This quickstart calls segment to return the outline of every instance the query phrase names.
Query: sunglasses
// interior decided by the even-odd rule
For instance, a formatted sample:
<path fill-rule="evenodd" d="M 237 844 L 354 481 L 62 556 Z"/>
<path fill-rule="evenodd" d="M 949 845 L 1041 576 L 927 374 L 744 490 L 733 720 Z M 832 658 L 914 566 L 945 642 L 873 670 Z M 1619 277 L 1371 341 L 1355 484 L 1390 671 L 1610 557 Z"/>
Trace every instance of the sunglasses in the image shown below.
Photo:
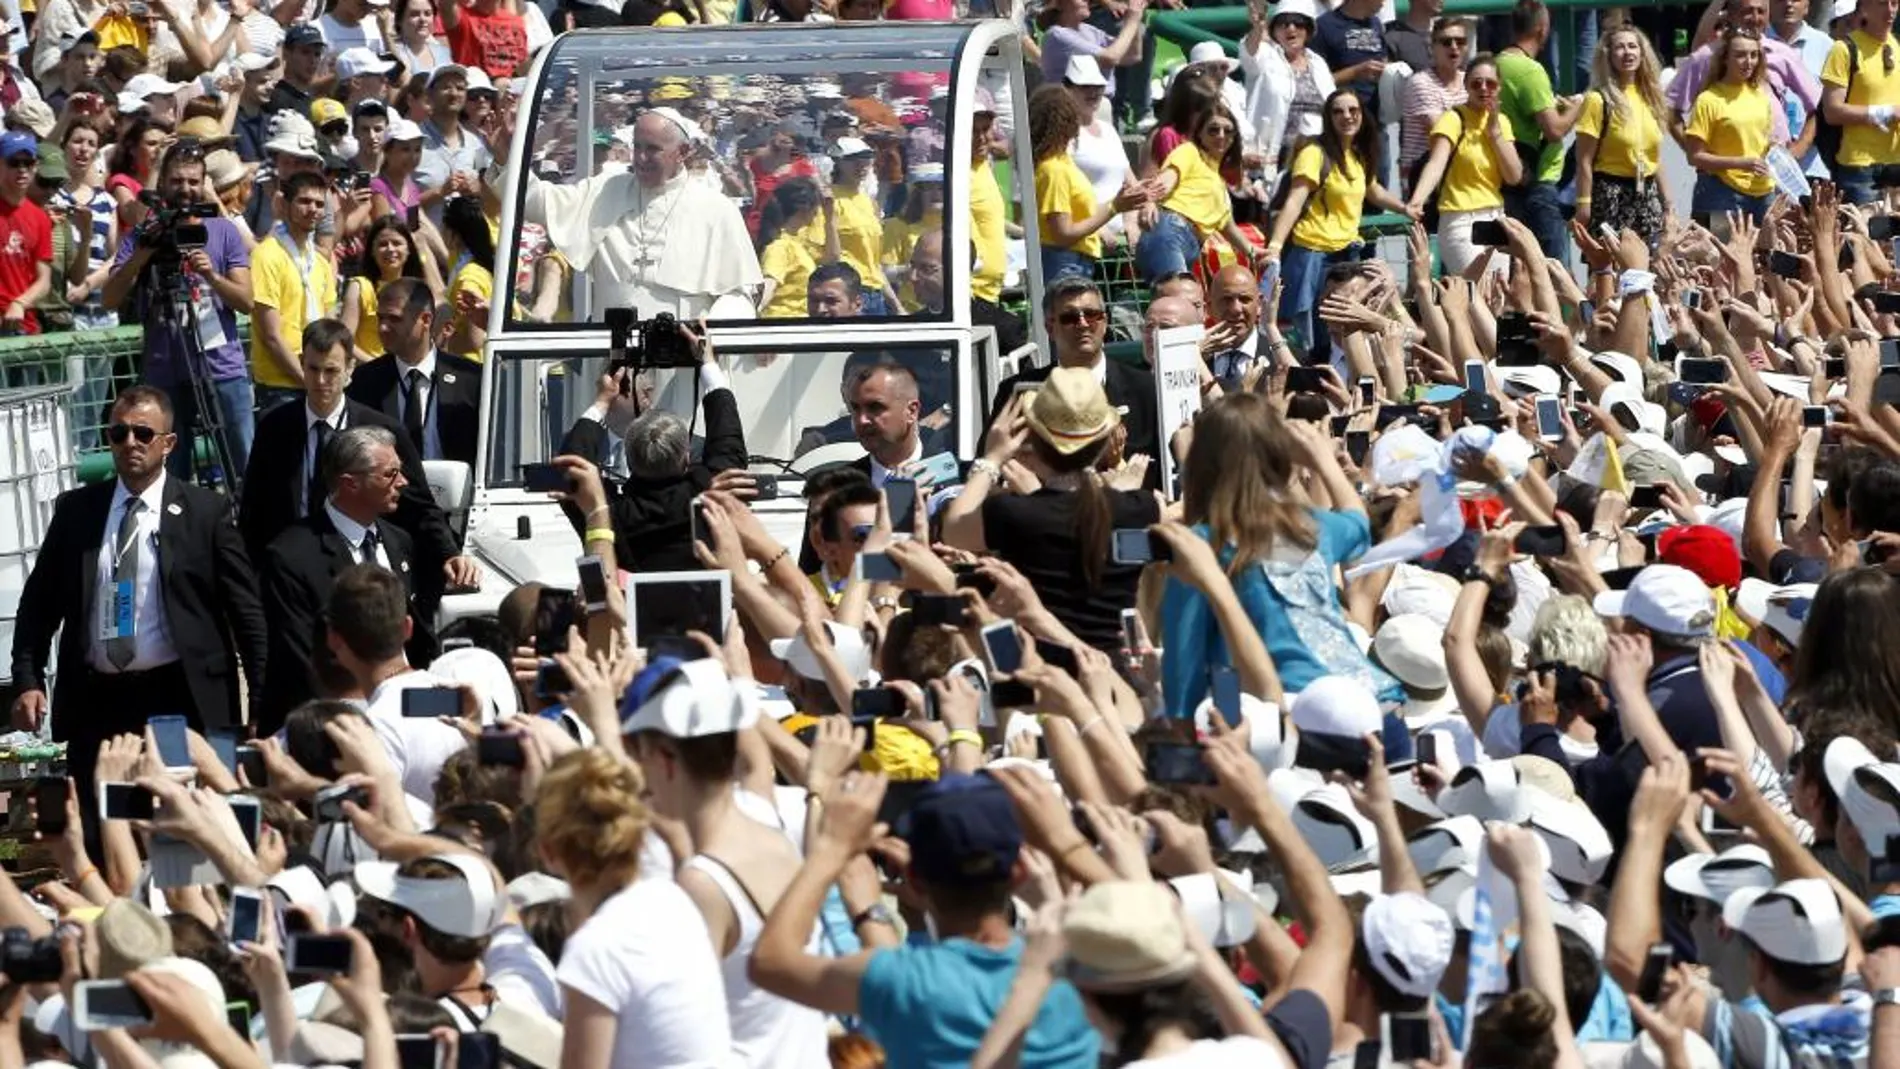
<path fill-rule="evenodd" d="M 1105 322 L 1107 315 L 1106 310 L 1101 308 L 1091 308 L 1089 309 L 1071 309 L 1060 313 L 1057 317 L 1058 323 L 1067 326 Z"/>
<path fill-rule="evenodd" d="M 18 156 L 7 158 L 6 162 L 10 167 L 18 169 L 31 169 L 37 166 L 38 161 L 36 156 Z"/>
<path fill-rule="evenodd" d="M 1445 46 L 1462 48 L 1466 46 L 1468 42 L 1465 37 L 1458 37 L 1437 38 L 1434 43 Z"/>
<path fill-rule="evenodd" d="M 130 438 L 136 438 L 140 444 L 151 444 L 160 433 L 154 428 L 146 425 L 134 425 L 123 423 L 114 423 L 107 428 L 107 435 L 109 442 L 116 445 L 123 444 Z"/>
<path fill-rule="evenodd" d="M 1203 134 L 1208 135 L 1226 137 L 1231 137 L 1235 131 L 1233 127 L 1222 125 L 1211 125 L 1203 128 Z"/>

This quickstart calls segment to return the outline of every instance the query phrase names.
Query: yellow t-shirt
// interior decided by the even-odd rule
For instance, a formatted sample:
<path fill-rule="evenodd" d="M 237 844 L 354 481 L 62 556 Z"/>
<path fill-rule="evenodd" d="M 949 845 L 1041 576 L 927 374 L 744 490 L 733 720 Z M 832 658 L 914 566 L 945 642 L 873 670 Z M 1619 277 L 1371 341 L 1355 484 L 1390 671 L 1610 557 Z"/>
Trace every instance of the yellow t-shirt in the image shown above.
<path fill-rule="evenodd" d="M 923 234 L 943 230 L 943 218 L 941 210 L 933 209 L 924 213 L 923 217 L 914 223 L 906 221 L 901 215 L 886 219 L 882 246 L 884 266 L 906 269 L 903 280 L 897 289 L 900 304 L 908 309 L 917 307 L 919 303 L 909 280 L 907 270 L 916 243 Z"/>
<path fill-rule="evenodd" d="M 1306 144 L 1295 155 L 1291 173 L 1295 179 L 1305 179 L 1315 186 L 1309 193 L 1301 214 L 1291 234 L 1291 240 L 1303 248 L 1318 252 L 1333 253 L 1345 248 L 1357 240 L 1368 184 L 1364 165 L 1356 154 L 1349 153 L 1344 166 L 1325 167 L 1323 151 L 1318 144 Z M 1323 187 L 1320 180 L 1323 168 L 1326 172 Z"/>
<path fill-rule="evenodd" d="M 1037 162 L 1034 174 L 1041 241 L 1045 247 L 1062 247 L 1045 220 L 1051 213 L 1065 214 L 1073 225 L 1086 221 L 1093 217 L 1097 209 L 1091 184 L 1066 151 Z M 1097 230 L 1068 248 L 1075 253 L 1099 260 L 1103 244 Z"/>
<path fill-rule="evenodd" d="M 1662 129 L 1647 102 L 1638 92 L 1624 91 L 1622 95 L 1625 108 L 1612 114 L 1608 123 L 1608 138 L 1600 141 L 1594 156 L 1594 172 L 1628 179 L 1651 178 L 1659 174 Z M 1592 91 L 1586 95 L 1575 133 L 1603 139 L 1606 99 L 1600 92 Z"/>
<path fill-rule="evenodd" d="M 448 303 L 452 311 L 450 329 L 452 333 L 461 332 L 467 324 L 466 316 L 459 308 L 458 296 L 464 292 L 471 293 L 485 302 L 492 299 L 493 285 L 492 273 L 488 268 L 470 260 L 456 270 L 449 284 Z M 482 355 L 480 349 L 453 353 L 479 361 Z"/>
<path fill-rule="evenodd" d="M 252 250 L 251 271 L 254 304 L 272 308 L 279 314 L 280 336 L 294 359 L 301 356 L 302 334 L 308 321 L 335 314 L 337 304 L 337 286 L 333 263 L 319 251 L 314 251 L 309 263 L 308 292 L 305 277 L 280 239 L 269 236 Z M 267 351 L 262 332 L 253 329 L 251 363 L 254 384 L 261 386 L 295 389 L 301 386 Z M 309 315 L 311 302 L 315 305 L 316 316 Z"/>
<path fill-rule="evenodd" d="M 1890 46 L 1900 55 L 1900 41 L 1892 37 L 1876 38 L 1860 30 L 1854 30 L 1847 41 L 1834 41 L 1821 73 L 1822 85 L 1847 88 L 1846 103 L 1860 106 L 1900 102 L 1900 75 L 1882 59 L 1883 49 Z M 1884 131 L 1877 126 L 1857 124 L 1843 127 L 1837 159 L 1841 165 L 1856 167 L 1900 162 L 1900 123 Z M 1849 86 L 1849 46 L 1857 50 L 1859 61 Z"/>
<path fill-rule="evenodd" d="M 1683 135 L 1702 141 L 1706 151 L 1714 155 L 1750 159 L 1764 159 L 1770 147 L 1773 118 L 1769 96 L 1758 86 L 1725 82 L 1710 83 L 1696 98 Z M 1771 175 L 1736 169 L 1717 171 L 1714 175 L 1728 186 L 1747 196 L 1763 196 L 1775 190 Z"/>
<path fill-rule="evenodd" d="M 972 165 L 969 206 L 975 258 L 972 271 L 971 288 L 974 298 L 994 303 L 999 300 L 1007 267 L 1005 216 L 1004 200 L 988 159 Z"/>
<path fill-rule="evenodd" d="M 1431 128 L 1432 138 L 1444 137 L 1452 141 L 1453 153 L 1438 189 L 1438 207 L 1441 212 L 1457 212 L 1502 207 L 1502 176 L 1488 136 L 1482 125 L 1485 117 L 1467 106 L 1463 105 L 1445 112 Z M 1507 152 L 1513 135 L 1510 120 L 1500 112 L 1494 116 L 1502 131 Z"/>
<path fill-rule="evenodd" d="M 807 293 L 809 278 L 819 263 L 802 239 L 786 231 L 778 235 L 765 249 L 759 261 L 762 273 L 776 282 L 773 296 L 761 313 L 763 318 L 805 318 L 808 314 Z"/>
<path fill-rule="evenodd" d="M 1217 162 L 1209 160 L 1198 146 L 1190 140 L 1174 148 L 1164 161 L 1163 169 L 1173 169 L 1179 177 L 1176 187 L 1163 202 L 1161 206 L 1183 217 L 1195 226 L 1198 235 L 1204 239 L 1211 234 L 1221 232 L 1232 219 L 1232 209 L 1225 180 L 1221 177 Z"/>
<path fill-rule="evenodd" d="M 358 359 L 362 360 L 382 356 L 385 352 L 380 337 L 377 311 L 379 287 L 369 279 L 360 277 L 354 280 L 356 284 L 359 323 L 354 336 L 354 343 Z"/>
<path fill-rule="evenodd" d="M 864 290 L 876 292 L 883 290 L 883 276 L 880 268 L 883 222 L 875 202 L 865 193 L 845 193 L 839 190 L 833 198 L 842 261 L 858 271 Z M 825 222 L 821 213 L 800 235 L 814 258 L 823 256 L 826 250 Z M 800 300 L 802 307 L 803 295 L 801 287 Z"/>

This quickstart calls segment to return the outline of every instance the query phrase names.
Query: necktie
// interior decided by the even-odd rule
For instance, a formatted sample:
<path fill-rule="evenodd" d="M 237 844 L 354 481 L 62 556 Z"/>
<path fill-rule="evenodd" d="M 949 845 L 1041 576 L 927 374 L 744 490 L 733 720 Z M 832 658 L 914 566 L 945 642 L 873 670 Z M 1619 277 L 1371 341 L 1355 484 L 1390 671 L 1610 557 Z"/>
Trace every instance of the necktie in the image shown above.
<path fill-rule="evenodd" d="M 407 372 L 405 394 L 404 427 L 418 453 L 426 455 L 424 444 L 424 403 L 422 395 L 423 372 L 418 368 L 412 368 Z"/>
<path fill-rule="evenodd" d="M 380 538 L 376 528 L 372 526 L 366 530 L 360 544 L 360 558 L 359 563 L 374 565 L 381 564 L 377 555 L 380 542 Z"/>
<path fill-rule="evenodd" d="M 135 496 L 127 500 L 115 540 L 115 564 L 113 572 L 113 587 L 115 622 L 115 633 L 107 642 L 105 651 L 107 659 L 116 669 L 122 670 L 133 661 L 136 651 L 136 638 L 128 629 L 116 627 L 116 621 L 121 613 L 136 613 L 136 584 L 141 552 L 137 537 L 139 526 L 138 517 L 144 508 L 144 502 Z M 115 600 L 122 596 L 135 600 L 132 606 L 120 606 Z"/>
<path fill-rule="evenodd" d="M 333 429 L 329 422 L 320 419 L 311 426 L 315 440 L 306 492 L 305 511 L 306 515 L 314 513 L 321 505 L 326 496 L 321 472 L 322 456 Z"/>

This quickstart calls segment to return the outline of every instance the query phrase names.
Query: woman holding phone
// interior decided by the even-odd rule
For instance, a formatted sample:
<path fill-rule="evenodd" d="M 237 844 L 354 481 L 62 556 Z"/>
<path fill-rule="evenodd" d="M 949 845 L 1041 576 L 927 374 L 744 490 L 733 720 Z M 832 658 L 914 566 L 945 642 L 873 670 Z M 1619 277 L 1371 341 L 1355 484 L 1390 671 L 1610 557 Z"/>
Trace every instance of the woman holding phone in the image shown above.
<path fill-rule="evenodd" d="M 1714 56 L 1708 86 L 1696 97 L 1682 135 L 1688 161 L 1698 172 L 1692 195 L 1692 216 L 1705 226 L 1733 211 L 1743 211 L 1759 224 L 1776 188 L 1766 156 L 1773 144 L 1773 99 L 1763 86 L 1766 67 L 1759 33 L 1731 26 Z"/>
<path fill-rule="evenodd" d="M 1467 102 L 1446 112 L 1432 128 L 1430 155 L 1409 198 L 1408 209 L 1416 218 L 1436 193 L 1439 218 L 1437 233 L 1444 273 L 1458 275 L 1476 259 L 1483 247 L 1473 241 L 1472 227 L 1479 222 L 1494 222 L 1503 216 L 1503 188 L 1522 180 L 1522 164 L 1514 145 L 1510 120 L 1498 110 L 1500 83 L 1495 58 L 1488 53 L 1476 56 L 1466 73 Z"/>
<path fill-rule="evenodd" d="M 1317 350 L 1313 313 L 1329 265 L 1362 259 L 1368 247 L 1359 238 L 1359 222 L 1367 202 L 1392 211 L 1413 215 L 1411 207 L 1384 189 L 1378 181 L 1382 138 L 1376 125 L 1366 121 L 1359 97 L 1350 89 L 1337 90 L 1326 100 L 1323 132 L 1297 149 L 1285 185 L 1285 197 L 1265 253 L 1266 262 L 1280 264 L 1282 295 L 1277 317 L 1297 327 L 1301 344 Z"/>
<path fill-rule="evenodd" d="M 1611 29 L 1600 41 L 1592 63 L 1592 78 L 1576 128 L 1576 221 L 1587 227 L 1597 223 L 1618 232 L 1631 228 L 1641 234 L 1652 249 L 1660 241 L 1664 221 L 1670 211 L 1666 184 L 1660 180 L 1663 129 L 1658 117 L 1666 114 L 1660 83 L 1659 61 L 1645 34 L 1628 24 Z"/>

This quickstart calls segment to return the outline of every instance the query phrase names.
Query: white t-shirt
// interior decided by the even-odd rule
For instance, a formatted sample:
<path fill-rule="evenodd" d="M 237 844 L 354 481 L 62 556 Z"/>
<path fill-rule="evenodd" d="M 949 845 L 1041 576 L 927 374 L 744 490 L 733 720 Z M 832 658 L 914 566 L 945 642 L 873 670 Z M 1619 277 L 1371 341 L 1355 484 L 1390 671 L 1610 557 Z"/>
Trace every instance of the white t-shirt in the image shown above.
<path fill-rule="evenodd" d="M 407 793 L 433 806 L 435 780 L 446 761 L 467 747 L 466 739 L 455 728 L 434 719 L 404 718 L 401 714 L 401 692 L 408 689 L 452 686 L 451 682 L 424 670 L 412 670 L 383 681 L 369 696 L 365 711 L 386 749 Z"/>
<path fill-rule="evenodd" d="M 488 949 L 483 956 L 484 977 L 494 989 L 498 998 L 524 1010 L 535 1010 L 557 1020 L 562 1019 L 563 1005 L 553 964 L 519 924 L 509 924 L 496 929 L 491 935 Z"/>
<path fill-rule="evenodd" d="M 1250 1036 L 1229 1036 L 1219 1040 L 1205 1039 L 1196 1041 L 1186 1048 L 1166 1055 L 1127 1063 L 1124 1069 L 1287 1069 L 1286 1059 L 1275 1044 Z"/>
<path fill-rule="evenodd" d="M 325 14 L 317 23 L 328 53 L 335 56 L 350 48 L 366 48 L 379 55 L 386 50 L 380 26 L 372 17 L 365 17 L 354 26 L 345 25 L 330 14 Z"/>
<path fill-rule="evenodd" d="M 557 973 L 560 983 L 616 1013 L 617 1027 L 610 1064 L 616 1069 L 659 1069 L 663 1067 L 714 1067 L 739 1069 L 742 1065 L 733 1047 L 719 962 L 703 917 L 685 891 L 669 879 L 639 879 L 606 901 L 567 941 Z"/>

